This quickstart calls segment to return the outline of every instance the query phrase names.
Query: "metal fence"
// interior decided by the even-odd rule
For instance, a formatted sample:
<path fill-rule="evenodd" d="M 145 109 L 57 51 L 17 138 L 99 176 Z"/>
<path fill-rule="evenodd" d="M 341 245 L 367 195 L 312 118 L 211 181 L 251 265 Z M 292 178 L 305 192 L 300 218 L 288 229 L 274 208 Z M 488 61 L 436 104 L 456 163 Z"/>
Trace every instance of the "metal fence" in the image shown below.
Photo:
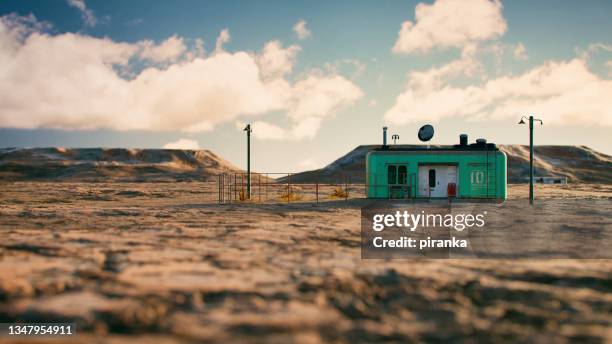
<path fill-rule="evenodd" d="M 290 173 L 252 173 L 250 183 L 250 193 L 248 189 L 248 179 L 246 173 L 230 173 L 218 175 L 218 203 L 223 204 L 243 202 L 260 203 L 273 203 L 310 202 L 317 203 L 322 202 L 366 198 L 365 173 L 346 173 L 339 176 L 321 178 L 321 182 L 303 182 L 304 176 L 295 176 Z"/>

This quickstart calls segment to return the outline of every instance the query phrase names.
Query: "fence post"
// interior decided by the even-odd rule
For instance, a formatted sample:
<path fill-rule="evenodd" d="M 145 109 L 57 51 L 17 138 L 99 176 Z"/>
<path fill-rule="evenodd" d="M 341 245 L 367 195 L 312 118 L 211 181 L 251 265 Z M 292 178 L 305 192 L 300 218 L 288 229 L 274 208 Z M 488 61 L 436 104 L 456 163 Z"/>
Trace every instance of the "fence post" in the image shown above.
<path fill-rule="evenodd" d="M 244 174 L 241 174 L 241 192 L 242 194 L 240 198 L 241 201 L 244 199 L 242 198 L 246 199 L 246 195 L 244 186 Z"/>
<path fill-rule="evenodd" d="M 347 178 L 346 183 L 346 192 L 345 190 L 346 196 L 345 194 L 346 198 L 345 200 L 347 200 L 349 196 L 349 192 L 350 178 L 350 174 Z"/>
<path fill-rule="evenodd" d="M 348 197 L 348 189 L 347 178 L 345 174 L 344 178 L 345 190 L 345 201 L 347 201 Z"/>
<path fill-rule="evenodd" d="M 289 204 L 290 200 L 290 196 L 291 180 L 291 175 L 289 172 L 288 176 L 287 193 L 287 201 Z"/>
<path fill-rule="evenodd" d="M 219 195 L 220 199 L 220 203 L 224 204 L 224 174 L 220 174 L 219 178 L 220 184 L 220 193 Z"/>

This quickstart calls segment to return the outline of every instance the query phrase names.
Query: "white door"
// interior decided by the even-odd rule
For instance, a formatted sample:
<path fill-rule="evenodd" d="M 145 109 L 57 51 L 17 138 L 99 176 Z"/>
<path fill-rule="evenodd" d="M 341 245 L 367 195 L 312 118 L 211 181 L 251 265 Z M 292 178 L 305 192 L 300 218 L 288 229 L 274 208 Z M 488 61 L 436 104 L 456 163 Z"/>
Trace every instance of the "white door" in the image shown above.
<path fill-rule="evenodd" d="M 418 167 L 419 183 L 419 196 L 432 197 L 448 197 L 448 183 L 457 183 L 457 166 L 439 165 L 423 165 Z"/>

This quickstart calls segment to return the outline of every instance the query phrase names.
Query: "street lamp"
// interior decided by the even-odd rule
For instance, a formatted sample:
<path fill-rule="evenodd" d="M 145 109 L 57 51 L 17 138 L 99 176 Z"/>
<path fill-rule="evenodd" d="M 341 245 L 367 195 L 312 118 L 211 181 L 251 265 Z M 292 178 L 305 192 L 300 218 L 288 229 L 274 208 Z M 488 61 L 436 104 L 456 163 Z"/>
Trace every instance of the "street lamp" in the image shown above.
<path fill-rule="evenodd" d="M 533 164 L 534 148 L 533 139 L 534 125 L 534 121 L 539 121 L 542 126 L 544 122 L 540 119 L 536 119 L 532 116 L 526 117 L 527 116 L 522 116 L 518 124 L 526 124 L 524 120 L 528 119 L 529 123 L 530 135 L 530 181 L 529 194 L 530 204 L 533 204 L 534 198 L 534 169 Z"/>
<path fill-rule="evenodd" d="M 399 140 L 400 136 L 398 134 L 394 134 L 393 136 L 392 134 L 392 138 L 394 142 L 394 145 L 396 145 L 396 141 Z"/>
<path fill-rule="evenodd" d="M 248 125 L 243 130 L 247 132 L 247 183 L 246 198 L 250 200 L 251 190 L 251 182 L 250 161 L 250 138 L 252 130 L 250 124 L 246 124 Z"/>

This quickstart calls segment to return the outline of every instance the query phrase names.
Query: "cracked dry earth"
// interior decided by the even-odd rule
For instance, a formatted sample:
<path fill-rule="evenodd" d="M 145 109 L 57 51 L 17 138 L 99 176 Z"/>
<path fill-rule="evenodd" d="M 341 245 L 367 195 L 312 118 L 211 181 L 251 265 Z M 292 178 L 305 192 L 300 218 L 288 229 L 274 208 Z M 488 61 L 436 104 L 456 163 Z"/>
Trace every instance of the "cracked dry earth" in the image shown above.
<path fill-rule="evenodd" d="M 360 260 L 360 200 L 330 202 L 317 206 L 310 204 L 214 205 L 215 185 L 202 183 L 23 183 L 1 184 L 0 205 L 0 322 L 32 322 L 75 321 L 79 336 L 62 338 L 53 342 L 106 342 L 115 343 L 152 342 L 175 343 L 226 342 L 305 343 L 332 342 L 543 342 L 560 343 L 573 341 L 601 343 L 612 341 L 612 260 Z M 610 200 L 611 186 L 539 186 L 538 196 Z M 526 197 L 526 186 L 511 186 L 510 197 Z M 14 342 L 48 342 L 43 339 L 10 339 Z"/>

